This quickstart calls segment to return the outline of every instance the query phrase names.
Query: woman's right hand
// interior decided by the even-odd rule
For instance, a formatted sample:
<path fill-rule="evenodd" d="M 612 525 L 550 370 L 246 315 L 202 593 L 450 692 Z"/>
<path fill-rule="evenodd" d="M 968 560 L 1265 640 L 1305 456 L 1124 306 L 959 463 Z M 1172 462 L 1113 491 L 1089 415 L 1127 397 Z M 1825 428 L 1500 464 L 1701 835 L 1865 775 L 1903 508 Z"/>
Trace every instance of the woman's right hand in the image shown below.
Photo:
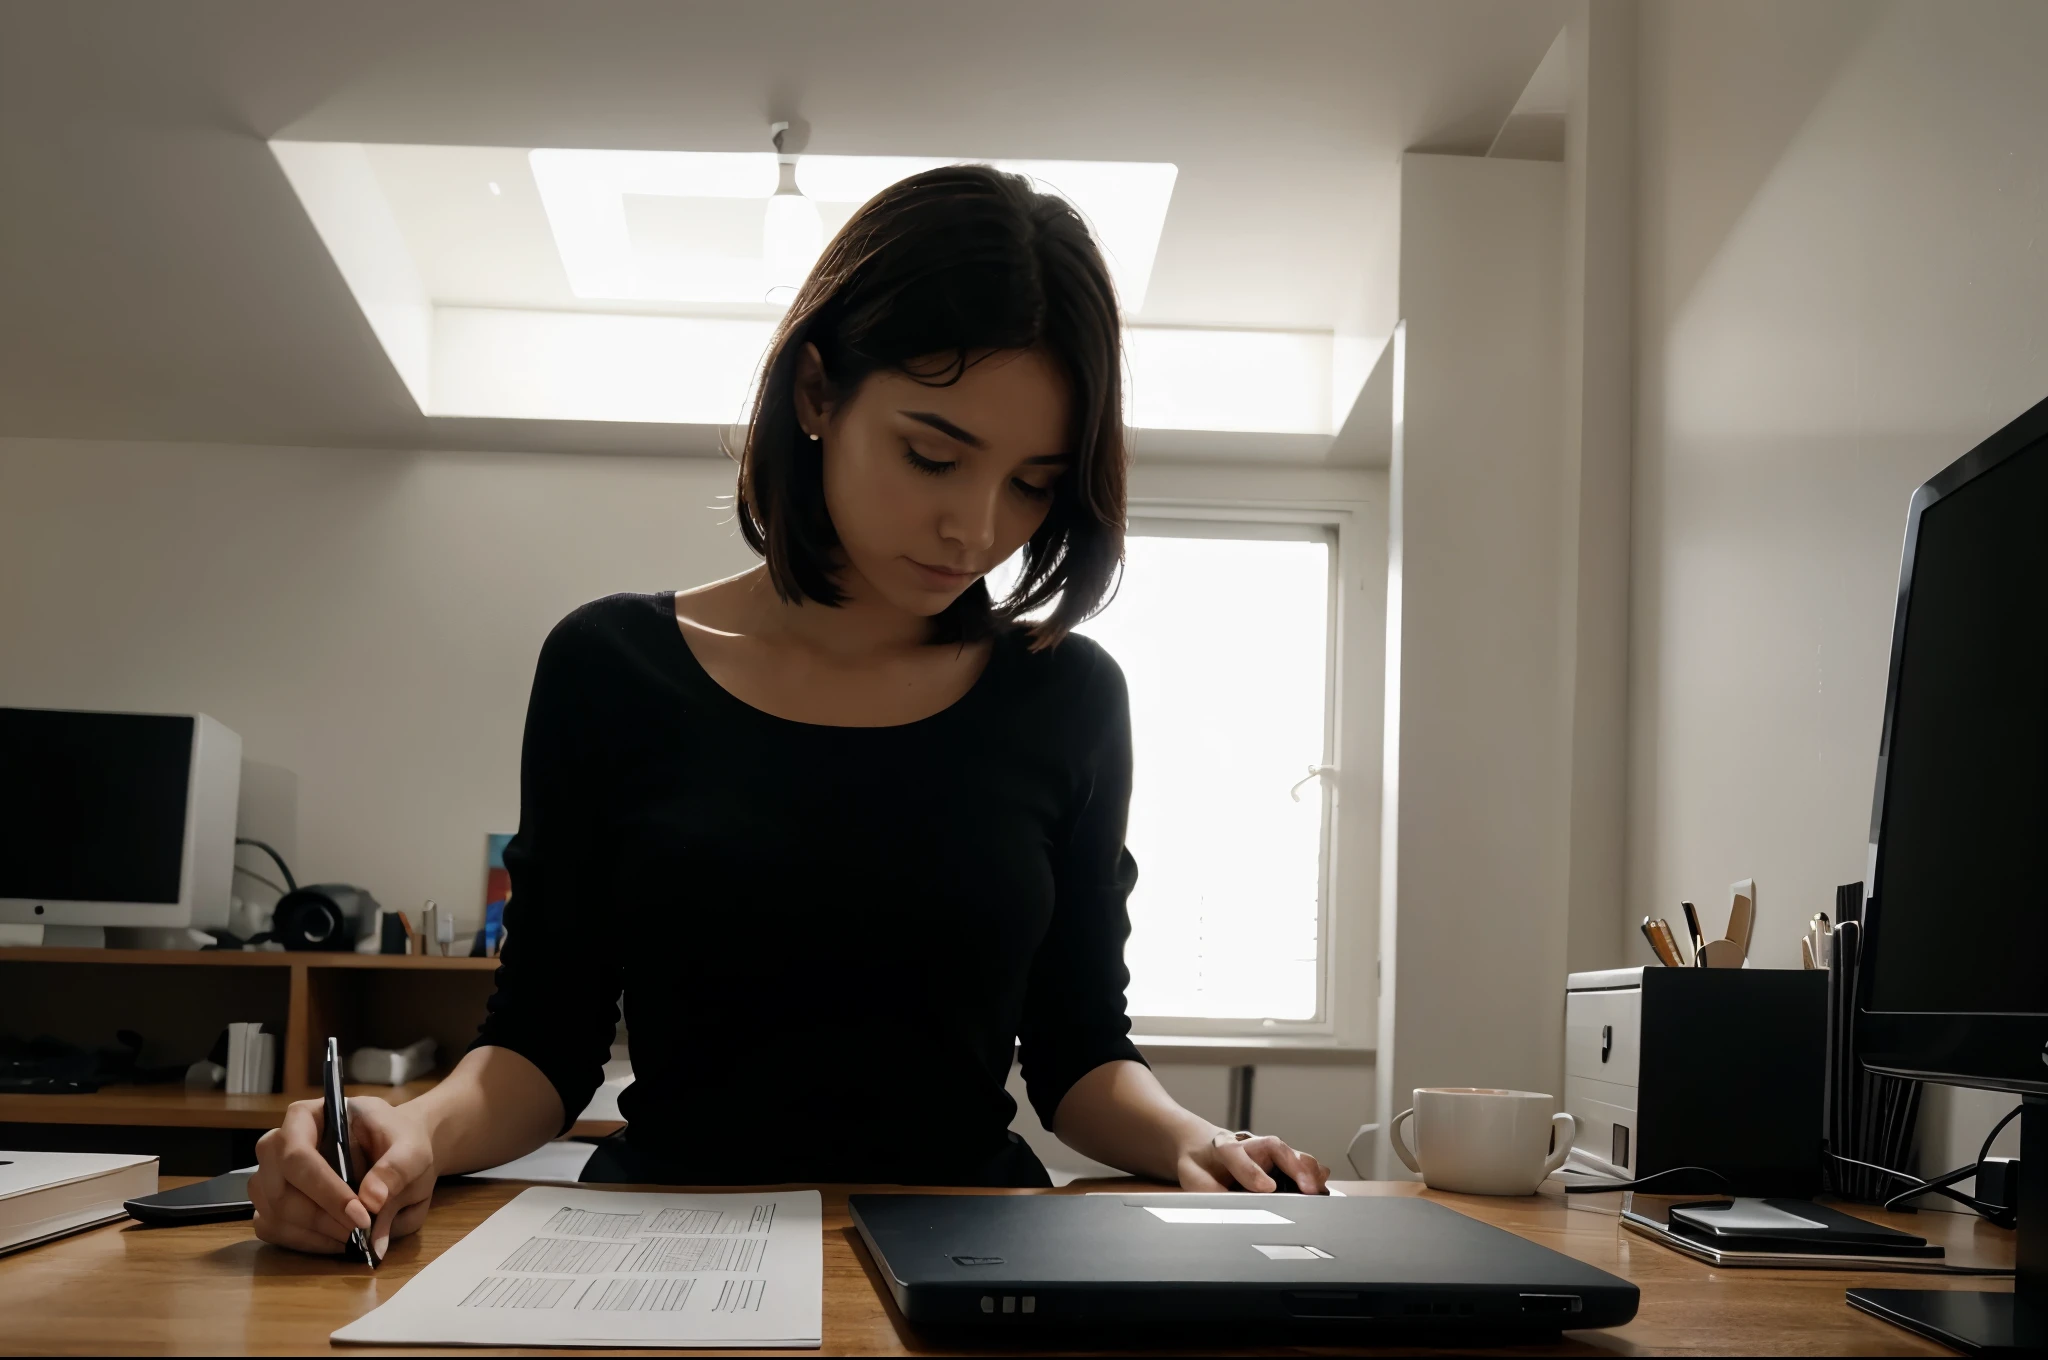
<path fill-rule="evenodd" d="M 257 1143 L 258 1169 L 248 1182 L 256 1235 L 264 1241 L 303 1252 L 334 1254 L 345 1250 L 350 1231 L 368 1228 L 377 1257 L 382 1260 L 391 1237 L 414 1233 L 426 1218 L 436 1177 L 434 1149 L 424 1113 L 373 1097 L 354 1097 L 348 1102 L 354 1157 L 371 1165 L 361 1178 L 360 1191 L 351 1191 L 321 1154 L 322 1100 L 294 1101 L 280 1127 L 265 1134 Z"/>

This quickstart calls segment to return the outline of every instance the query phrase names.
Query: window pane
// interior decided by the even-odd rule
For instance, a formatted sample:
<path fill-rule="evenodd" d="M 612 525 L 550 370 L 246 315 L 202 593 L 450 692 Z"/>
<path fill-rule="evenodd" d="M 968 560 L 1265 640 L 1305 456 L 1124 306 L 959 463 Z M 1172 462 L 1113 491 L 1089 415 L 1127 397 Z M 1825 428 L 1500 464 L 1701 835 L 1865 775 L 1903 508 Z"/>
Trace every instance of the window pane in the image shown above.
<path fill-rule="evenodd" d="M 1323 789 L 1313 780 L 1294 802 L 1288 792 L 1324 756 L 1330 560 L 1328 541 L 1150 536 L 1140 526 L 1127 541 L 1127 566 L 1117 596 L 1105 613 L 1081 628 L 1115 655 L 1128 678 L 1134 728 L 1135 780 L 1128 840 L 1141 874 L 1130 904 L 1134 931 L 1127 950 L 1132 1015 L 1309 1020 L 1316 1012 Z"/>

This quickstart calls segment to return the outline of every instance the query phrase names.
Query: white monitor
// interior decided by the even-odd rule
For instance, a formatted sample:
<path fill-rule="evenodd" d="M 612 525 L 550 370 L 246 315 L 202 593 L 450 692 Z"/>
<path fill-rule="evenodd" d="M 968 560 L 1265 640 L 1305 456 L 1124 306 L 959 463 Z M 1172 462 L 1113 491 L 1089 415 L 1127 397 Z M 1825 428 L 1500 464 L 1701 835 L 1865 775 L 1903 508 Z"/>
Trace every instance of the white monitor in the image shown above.
<path fill-rule="evenodd" d="M 227 927 L 241 766 L 240 736 L 208 716 L 88 712 L 0 707 L 0 923 L 72 927 L 138 927 L 158 930 L 219 929 Z"/>

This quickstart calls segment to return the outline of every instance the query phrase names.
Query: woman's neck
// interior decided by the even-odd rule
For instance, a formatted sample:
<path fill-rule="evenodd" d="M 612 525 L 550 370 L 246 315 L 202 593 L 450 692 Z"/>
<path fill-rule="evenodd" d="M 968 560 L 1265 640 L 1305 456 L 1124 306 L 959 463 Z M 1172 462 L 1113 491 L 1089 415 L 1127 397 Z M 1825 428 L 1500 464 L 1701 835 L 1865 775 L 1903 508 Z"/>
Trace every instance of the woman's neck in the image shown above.
<path fill-rule="evenodd" d="M 765 565 L 749 573 L 752 592 L 761 612 L 763 638 L 794 645 L 838 661 L 857 661 L 865 657 L 898 654 L 924 646 L 931 636 L 931 619 L 902 610 L 883 599 L 859 573 L 848 566 L 835 578 L 844 596 L 837 607 L 807 600 L 787 602 L 774 593 Z"/>

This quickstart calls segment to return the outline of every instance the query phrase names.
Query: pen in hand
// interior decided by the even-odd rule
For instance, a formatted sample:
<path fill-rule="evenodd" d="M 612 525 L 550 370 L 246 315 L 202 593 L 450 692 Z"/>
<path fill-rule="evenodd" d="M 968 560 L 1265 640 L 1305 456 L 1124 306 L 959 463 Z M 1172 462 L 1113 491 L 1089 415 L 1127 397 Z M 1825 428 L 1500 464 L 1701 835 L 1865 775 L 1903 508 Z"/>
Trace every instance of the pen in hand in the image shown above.
<path fill-rule="evenodd" d="M 347 1104 L 343 1091 L 341 1065 L 337 1038 L 327 1038 L 323 1072 L 323 1137 L 328 1158 L 337 1174 L 352 1192 L 359 1189 L 359 1179 L 353 1168 L 352 1141 Z M 379 1263 L 367 1229 L 351 1228 L 349 1244 L 375 1270 Z"/>

